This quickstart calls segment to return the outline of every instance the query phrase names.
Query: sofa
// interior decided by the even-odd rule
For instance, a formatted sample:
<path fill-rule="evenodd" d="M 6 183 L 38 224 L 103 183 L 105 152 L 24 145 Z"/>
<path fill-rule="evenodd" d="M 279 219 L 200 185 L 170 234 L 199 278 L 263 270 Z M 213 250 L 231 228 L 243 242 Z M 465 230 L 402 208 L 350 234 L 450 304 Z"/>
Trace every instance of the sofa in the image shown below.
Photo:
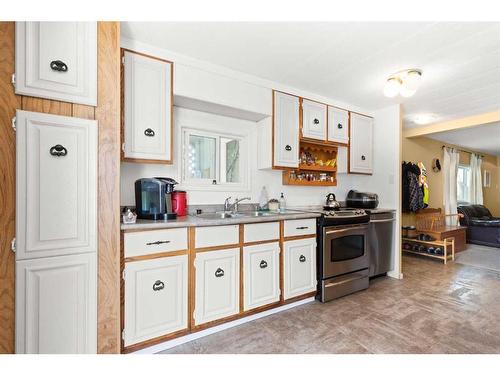
<path fill-rule="evenodd" d="M 467 227 L 467 242 L 480 245 L 491 246 L 500 248 L 500 217 L 493 217 L 488 209 L 482 205 L 465 205 L 461 206 L 458 206 L 458 212 L 464 215 L 460 220 L 460 224 Z"/>

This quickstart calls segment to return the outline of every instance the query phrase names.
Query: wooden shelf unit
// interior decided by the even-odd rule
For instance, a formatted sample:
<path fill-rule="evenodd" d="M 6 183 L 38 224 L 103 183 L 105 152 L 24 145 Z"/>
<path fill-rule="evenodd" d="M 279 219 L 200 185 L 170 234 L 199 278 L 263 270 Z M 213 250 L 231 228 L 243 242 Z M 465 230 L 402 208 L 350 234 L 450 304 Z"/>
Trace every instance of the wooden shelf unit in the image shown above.
<path fill-rule="evenodd" d="M 314 164 L 307 164 L 303 163 L 299 164 L 298 168 L 284 170 L 282 181 L 283 185 L 310 186 L 337 186 L 337 159 L 338 147 L 335 145 L 327 144 L 322 141 L 313 141 L 301 139 L 299 144 L 300 154 L 307 152 L 314 156 L 316 160 L 322 160 L 324 164 L 329 160 L 334 160 L 333 166 L 320 165 L 316 163 Z M 316 178 L 316 180 L 311 180 L 295 178 L 291 178 L 290 175 L 294 171 L 296 176 L 303 174 L 307 175 L 312 173 Z M 319 181 L 319 173 L 326 173 L 329 181 Z M 333 182 L 331 179 L 333 176 Z"/>
<path fill-rule="evenodd" d="M 455 258 L 455 242 L 453 238 L 446 238 L 441 241 L 435 240 L 437 241 L 424 241 L 410 238 L 402 237 L 402 242 L 411 242 L 423 244 L 428 245 L 433 245 L 443 247 L 444 253 L 443 255 L 440 255 L 425 253 L 413 250 L 407 249 L 402 248 L 402 251 L 409 253 L 442 260 L 446 265 L 448 258 L 452 257 L 450 258 L 453 262 Z M 448 253 L 448 249 L 451 245 L 451 253 Z"/>

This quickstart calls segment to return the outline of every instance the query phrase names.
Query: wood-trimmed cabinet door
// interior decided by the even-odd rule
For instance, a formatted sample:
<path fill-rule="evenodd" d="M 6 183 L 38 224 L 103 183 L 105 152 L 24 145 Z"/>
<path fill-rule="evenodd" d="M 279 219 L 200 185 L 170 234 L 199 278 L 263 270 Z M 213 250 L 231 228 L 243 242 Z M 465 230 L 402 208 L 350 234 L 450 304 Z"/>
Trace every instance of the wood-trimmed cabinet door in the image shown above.
<path fill-rule="evenodd" d="M 289 167 L 294 168 L 298 167 L 299 161 L 299 98 L 295 96 L 275 91 L 274 92 L 274 101 L 273 124 L 274 128 L 273 139 L 273 167 Z"/>
<path fill-rule="evenodd" d="M 284 242 L 284 299 L 287 299 L 305 294 L 316 290 L 317 285 L 316 276 L 316 238 L 307 238 L 307 239 L 288 241 Z"/>
<path fill-rule="evenodd" d="M 97 286 L 96 253 L 82 254 L 16 261 L 16 353 L 37 354 L 97 354 Z"/>
<path fill-rule="evenodd" d="M 304 99 L 303 98 L 302 105 L 302 137 L 305 138 L 327 141 L 327 106 L 324 104 Z"/>
<path fill-rule="evenodd" d="M 349 140 L 349 112 L 342 109 L 329 106 L 328 109 L 328 141 L 344 144 L 348 144 Z"/>
<path fill-rule="evenodd" d="M 125 293 L 124 345 L 127 346 L 182 330 L 187 328 L 188 322 L 187 306 L 188 302 L 188 255 L 181 255 L 140 261 L 130 262 L 125 263 L 124 275 Z"/>
<path fill-rule="evenodd" d="M 279 241 L 271 243 L 243 247 L 244 261 L 243 259 L 244 281 L 244 309 L 245 311 L 275 302 L 279 301 L 280 297 L 279 280 L 279 254 L 280 250 Z"/>
<path fill-rule="evenodd" d="M 168 163 L 172 163 L 172 78 L 173 66 L 171 62 L 124 50 L 123 55 L 123 66 L 124 84 L 123 88 L 124 102 L 124 134 L 123 157 L 125 161 Z"/>
<path fill-rule="evenodd" d="M 196 254 L 195 263 L 195 309 L 194 314 L 195 324 L 198 325 L 226 317 L 234 315 L 239 313 L 239 270 L 240 248 L 232 249 L 208 251 Z"/>
<path fill-rule="evenodd" d="M 374 127 L 373 118 L 355 113 L 351 113 L 350 122 L 350 136 L 349 173 L 372 174 L 373 172 L 373 135 Z"/>
<path fill-rule="evenodd" d="M 97 22 L 16 22 L 16 75 L 15 88 L 16 94 L 31 96 L 95 106 L 97 105 Z"/>
<path fill-rule="evenodd" d="M 16 260 L 90 252 L 95 252 L 97 248 L 97 121 L 18 110 L 16 114 L 17 123 L 16 142 Z"/>

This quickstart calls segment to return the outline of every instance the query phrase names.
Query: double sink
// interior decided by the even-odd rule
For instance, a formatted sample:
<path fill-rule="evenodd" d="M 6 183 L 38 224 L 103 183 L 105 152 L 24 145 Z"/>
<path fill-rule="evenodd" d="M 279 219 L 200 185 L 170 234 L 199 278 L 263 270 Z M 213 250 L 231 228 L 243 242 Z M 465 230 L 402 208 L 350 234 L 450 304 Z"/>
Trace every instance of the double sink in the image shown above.
<path fill-rule="evenodd" d="M 232 212 L 220 211 L 222 212 L 204 213 L 196 215 L 197 218 L 205 219 L 210 220 L 215 220 L 235 218 L 254 217 L 259 217 L 278 216 L 281 214 L 277 213 L 257 211 L 237 212 Z"/>

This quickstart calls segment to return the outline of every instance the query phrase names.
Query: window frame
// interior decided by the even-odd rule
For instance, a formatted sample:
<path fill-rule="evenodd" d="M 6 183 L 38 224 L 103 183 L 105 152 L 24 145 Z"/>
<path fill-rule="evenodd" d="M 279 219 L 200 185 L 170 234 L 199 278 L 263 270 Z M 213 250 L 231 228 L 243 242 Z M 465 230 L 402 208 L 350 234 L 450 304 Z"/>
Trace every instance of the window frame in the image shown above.
<path fill-rule="evenodd" d="M 229 132 L 221 130 L 213 130 L 201 129 L 197 127 L 186 125 L 181 128 L 181 153 L 180 174 L 181 178 L 180 187 L 186 190 L 219 191 L 249 191 L 249 152 L 248 143 L 249 133 L 243 133 Z M 215 157 L 215 178 L 216 184 L 213 184 L 213 179 L 201 178 L 189 178 L 188 167 L 188 160 L 189 140 L 191 135 L 212 138 L 216 138 Z M 241 182 L 221 182 L 221 138 L 231 138 L 239 141 L 239 169 Z"/>
<path fill-rule="evenodd" d="M 471 198 L 470 193 L 471 195 L 470 187 L 471 189 L 471 170 L 470 165 L 463 164 L 459 164 L 457 170 L 457 204 L 467 205 L 470 204 Z M 466 176 L 465 176 L 467 180 L 465 187 L 467 192 L 467 196 L 465 200 L 461 200 L 459 196 L 459 192 L 460 190 L 459 188 L 460 184 L 458 178 L 458 172 L 461 169 L 466 171 Z"/>

